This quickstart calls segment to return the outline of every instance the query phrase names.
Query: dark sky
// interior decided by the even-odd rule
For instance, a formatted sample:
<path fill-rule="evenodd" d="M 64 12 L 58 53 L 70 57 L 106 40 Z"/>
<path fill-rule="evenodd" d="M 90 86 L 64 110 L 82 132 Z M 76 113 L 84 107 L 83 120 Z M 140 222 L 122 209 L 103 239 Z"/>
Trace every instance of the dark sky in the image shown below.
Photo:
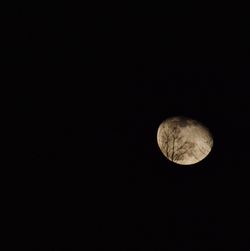
<path fill-rule="evenodd" d="M 19 210 L 12 209 L 16 218 L 17 230 L 29 237 L 34 247 L 82 247 L 90 242 L 92 249 L 112 247 L 118 250 L 209 250 L 226 250 L 230 248 L 237 250 L 249 250 L 249 166 L 248 162 L 250 113 L 248 84 L 250 80 L 249 70 L 249 22 L 242 14 L 241 18 L 213 17 L 200 13 L 197 18 L 184 12 L 156 12 L 112 13 L 99 10 L 80 15 L 80 10 L 68 13 L 65 8 L 64 12 L 31 14 L 20 9 L 5 19 L 6 44 L 3 63 L 6 85 L 14 101 L 11 105 L 14 113 L 10 127 L 15 145 L 14 165 L 11 172 L 14 180 L 10 193 L 14 195 L 13 202 Z M 156 133 L 159 125 L 165 118 L 176 115 L 187 116 L 200 121 L 209 128 L 214 137 L 214 147 L 210 155 L 200 163 L 189 167 L 181 167 L 170 162 L 163 156 L 157 146 Z"/>

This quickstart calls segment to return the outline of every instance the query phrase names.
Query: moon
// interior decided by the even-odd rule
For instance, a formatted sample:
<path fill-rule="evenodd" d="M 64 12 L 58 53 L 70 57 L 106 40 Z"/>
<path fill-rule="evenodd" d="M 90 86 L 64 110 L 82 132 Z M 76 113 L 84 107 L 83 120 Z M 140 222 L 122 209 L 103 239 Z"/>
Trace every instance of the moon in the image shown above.
<path fill-rule="evenodd" d="M 212 135 L 208 129 L 201 123 L 193 119 L 181 116 L 169 118 L 163 121 L 160 125 L 157 132 L 157 142 L 160 149 L 164 156 L 169 160 L 175 163 L 182 165 L 191 165 L 199 162 L 205 158 L 210 152 L 213 146 L 213 139 Z"/>

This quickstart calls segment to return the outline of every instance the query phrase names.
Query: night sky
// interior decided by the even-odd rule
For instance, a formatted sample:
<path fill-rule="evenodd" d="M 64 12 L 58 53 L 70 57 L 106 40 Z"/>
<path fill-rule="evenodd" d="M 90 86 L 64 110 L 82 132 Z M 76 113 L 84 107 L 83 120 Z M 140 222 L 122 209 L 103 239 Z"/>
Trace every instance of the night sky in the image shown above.
<path fill-rule="evenodd" d="M 155 12 L 113 13 L 95 9 L 91 14 L 86 9 L 81 16 L 80 10 L 70 10 L 68 15 L 66 9 L 44 15 L 41 10 L 37 15 L 19 10 L 5 18 L 6 48 L 2 67 L 6 76 L 4 80 L 13 100 L 10 127 L 14 150 L 11 176 L 12 212 L 17 233 L 24 234 L 24 241 L 41 250 L 57 250 L 61 247 L 83 250 L 84 245 L 91 244 L 90 250 L 101 250 L 113 248 L 117 250 L 226 250 L 249 250 L 249 157 L 250 95 L 248 90 L 250 82 L 249 53 L 249 21 L 242 15 L 240 19 L 226 17 L 216 18 L 200 13 L 199 18 L 185 12 Z M 167 160 L 158 148 L 156 135 L 159 124 L 166 118 L 179 115 L 197 119 L 209 128 L 214 138 L 214 146 L 207 158 L 195 165 L 182 167 Z"/>

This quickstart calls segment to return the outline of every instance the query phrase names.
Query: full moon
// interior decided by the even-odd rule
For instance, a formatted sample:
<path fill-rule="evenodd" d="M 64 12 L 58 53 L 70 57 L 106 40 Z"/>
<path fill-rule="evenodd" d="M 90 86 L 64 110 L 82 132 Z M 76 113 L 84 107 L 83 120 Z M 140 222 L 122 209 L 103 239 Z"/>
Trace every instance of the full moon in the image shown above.
<path fill-rule="evenodd" d="M 209 154 L 213 146 L 213 139 L 211 134 L 209 130 L 201 123 L 195 120 L 186 117 L 182 117 L 172 117 L 165 120 L 161 123 L 158 129 L 157 134 L 157 142 L 161 151 L 167 159 L 175 163 L 182 165 L 191 165 L 201 161 Z"/>

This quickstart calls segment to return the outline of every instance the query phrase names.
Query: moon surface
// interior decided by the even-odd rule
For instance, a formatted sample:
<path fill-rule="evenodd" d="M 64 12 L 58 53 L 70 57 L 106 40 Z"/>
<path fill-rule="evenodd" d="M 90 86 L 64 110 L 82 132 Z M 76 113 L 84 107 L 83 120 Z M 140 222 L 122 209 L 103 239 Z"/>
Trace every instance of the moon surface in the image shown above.
<path fill-rule="evenodd" d="M 211 134 L 209 130 L 201 123 L 197 121 L 190 118 L 178 116 L 169 118 L 163 121 L 160 125 L 157 132 L 157 142 L 160 149 L 166 158 L 175 163 L 182 165 L 191 165 L 201 161 L 209 154 L 213 146 L 213 139 Z"/>

